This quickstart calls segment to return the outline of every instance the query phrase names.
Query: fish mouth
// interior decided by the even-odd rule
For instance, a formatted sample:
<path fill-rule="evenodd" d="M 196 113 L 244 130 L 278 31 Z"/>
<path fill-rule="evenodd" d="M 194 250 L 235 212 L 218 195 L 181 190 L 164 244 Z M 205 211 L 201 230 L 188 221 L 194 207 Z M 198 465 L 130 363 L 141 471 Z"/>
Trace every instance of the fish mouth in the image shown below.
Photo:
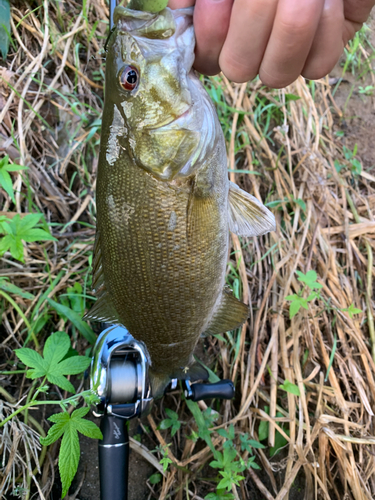
<path fill-rule="evenodd" d="M 192 112 L 192 106 L 189 106 L 185 112 L 166 123 L 158 127 L 159 126 L 153 127 L 144 127 L 149 131 L 165 131 L 166 129 L 177 128 L 174 126 L 179 126 L 179 128 L 183 128 L 179 122 L 182 121 L 186 121 L 190 119 Z"/>

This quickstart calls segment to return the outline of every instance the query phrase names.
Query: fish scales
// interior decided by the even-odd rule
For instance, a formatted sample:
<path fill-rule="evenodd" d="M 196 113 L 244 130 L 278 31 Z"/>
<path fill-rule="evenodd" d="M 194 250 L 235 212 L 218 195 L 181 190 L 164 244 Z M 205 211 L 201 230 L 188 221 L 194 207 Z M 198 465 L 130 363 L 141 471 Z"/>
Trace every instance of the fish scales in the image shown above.
<path fill-rule="evenodd" d="M 247 319 L 248 309 L 225 288 L 225 274 L 229 243 L 229 229 L 245 236 L 262 234 L 274 228 L 274 217 L 260 202 L 228 181 L 226 152 L 223 133 L 210 99 L 192 70 L 194 43 L 191 8 L 173 12 L 168 8 L 156 14 L 134 11 L 120 7 L 115 12 L 117 27 L 109 42 L 106 73 L 106 91 L 97 184 L 97 234 L 94 252 L 94 286 L 98 300 L 86 317 L 90 319 L 123 324 L 136 339 L 145 342 L 149 356 L 151 382 L 155 395 L 160 395 L 171 378 L 198 378 L 202 372 L 193 363 L 192 352 L 202 332 L 216 333 L 237 327 Z"/>

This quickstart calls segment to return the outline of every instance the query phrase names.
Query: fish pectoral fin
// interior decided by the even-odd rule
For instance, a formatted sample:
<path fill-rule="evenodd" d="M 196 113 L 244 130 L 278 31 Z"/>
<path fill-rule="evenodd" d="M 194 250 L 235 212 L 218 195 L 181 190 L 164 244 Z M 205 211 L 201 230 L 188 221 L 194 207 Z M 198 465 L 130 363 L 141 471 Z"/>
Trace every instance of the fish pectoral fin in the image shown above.
<path fill-rule="evenodd" d="M 100 232 L 97 230 L 93 253 L 93 291 L 97 298 L 97 300 L 91 310 L 82 318 L 85 320 L 89 320 L 105 322 L 116 324 L 121 324 L 118 320 L 116 311 L 114 305 L 113 305 L 105 286 L 102 264 L 100 237 Z"/>
<path fill-rule="evenodd" d="M 230 182 L 229 197 L 229 230 L 239 236 L 247 237 L 258 236 L 265 234 L 276 229 L 276 224 L 274 215 L 258 199 L 241 189 L 234 183 Z"/>
<path fill-rule="evenodd" d="M 196 180 L 192 183 L 192 188 L 189 195 L 187 214 L 187 225 L 186 232 L 189 245 L 193 245 L 194 239 L 199 233 L 198 230 L 203 227 L 212 216 L 215 205 L 215 201 L 209 189 L 203 190 Z"/>
<path fill-rule="evenodd" d="M 204 333 L 213 335 L 216 334 L 220 334 L 232 330 L 241 326 L 247 319 L 249 315 L 249 307 L 235 297 L 230 289 L 226 287 L 223 291 L 220 304 L 217 310 L 214 314 L 207 328 Z"/>

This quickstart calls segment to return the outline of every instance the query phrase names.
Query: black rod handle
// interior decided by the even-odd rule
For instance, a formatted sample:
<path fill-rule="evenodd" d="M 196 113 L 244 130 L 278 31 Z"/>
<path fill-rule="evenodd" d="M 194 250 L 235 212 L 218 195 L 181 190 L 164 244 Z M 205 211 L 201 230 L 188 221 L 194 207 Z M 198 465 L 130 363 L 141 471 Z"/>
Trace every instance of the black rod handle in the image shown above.
<path fill-rule="evenodd" d="M 128 478 L 129 456 L 129 440 L 128 429 L 126 420 L 116 417 L 108 415 L 103 415 L 100 427 L 103 435 L 103 440 L 99 441 L 99 464 L 100 486 L 100 496 L 101 500 L 128 500 Z"/>
<path fill-rule="evenodd" d="M 233 399 L 235 392 L 235 388 L 233 382 L 230 380 L 222 380 L 216 383 L 208 384 L 202 384 L 198 383 L 194 384 L 191 384 L 190 388 L 191 394 L 187 395 L 188 399 L 195 401 L 214 398 L 225 399 Z"/>

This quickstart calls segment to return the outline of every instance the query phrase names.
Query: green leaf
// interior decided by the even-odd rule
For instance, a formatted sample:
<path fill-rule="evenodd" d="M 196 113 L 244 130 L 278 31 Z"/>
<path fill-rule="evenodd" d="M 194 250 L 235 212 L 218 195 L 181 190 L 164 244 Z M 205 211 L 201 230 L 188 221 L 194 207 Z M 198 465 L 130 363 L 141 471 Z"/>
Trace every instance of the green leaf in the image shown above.
<path fill-rule="evenodd" d="M 205 496 L 205 500 L 234 500 L 234 495 L 230 493 L 226 493 L 225 490 L 217 490 L 217 492 L 212 492 Z"/>
<path fill-rule="evenodd" d="M 21 219 L 20 215 L 16 214 L 12 220 L 8 220 L 6 224 L 2 224 L 2 228 L 7 235 L 0 240 L 0 255 L 4 253 L 9 249 L 14 258 L 23 262 L 24 261 L 23 254 L 23 247 L 22 240 L 27 242 L 52 240 L 57 241 L 56 239 L 47 232 L 38 228 L 34 229 L 34 226 L 38 223 L 41 218 L 42 214 L 28 214 Z"/>
<path fill-rule="evenodd" d="M 162 479 L 162 474 L 158 473 L 155 473 L 151 475 L 149 479 L 150 484 L 158 484 Z"/>
<path fill-rule="evenodd" d="M 294 95 L 296 94 L 286 93 L 285 96 L 286 103 L 290 101 L 296 101 L 300 99 L 300 96 Z"/>
<path fill-rule="evenodd" d="M 350 318 L 353 318 L 354 313 L 355 314 L 359 314 L 363 312 L 362 310 L 355 307 L 353 303 L 347 308 L 343 309 L 340 310 L 349 314 Z"/>
<path fill-rule="evenodd" d="M 43 356 L 49 367 L 56 365 L 64 358 L 68 351 L 71 344 L 69 337 L 65 332 L 57 332 L 48 337 L 45 343 L 43 351 Z"/>
<path fill-rule="evenodd" d="M 78 434 L 75 428 L 71 425 L 65 429 L 61 444 L 59 456 L 59 470 L 62 483 L 62 499 L 67 494 L 72 481 L 77 471 L 80 455 L 80 450 Z"/>
<path fill-rule="evenodd" d="M 19 349 L 15 349 L 14 353 L 15 352 L 17 356 L 21 361 L 23 363 L 27 366 L 31 367 L 42 372 L 46 371 L 47 365 L 45 361 L 40 354 L 33 350 L 29 348 L 21 348 Z M 33 370 L 29 370 L 30 373 Z M 43 376 L 45 375 L 40 375 Z"/>
<path fill-rule="evenodd" d="M 337 337 L 335 332 L 334 336 L 334 340 L 332 349 L 326 374 L 324 381 L 325 382 L 328 380 L 329 374 L 331 368 L 333 363 L 336 350 L 337 346 Z"/>
<path fill-rule="evenodd" d="M 24 262 L 23 247 L 22 241 L 17 239 L 13 236 L 9 235 L 11 239 L 10 242 L 10 249 L 9 247 L 12 256 L 17 260 Z"/>
<path fill-rule="evenodd" d="M 20 166 L 22 165 L 17 165 L 13 163 L 9 163 L 9 157 L 7 154 L 0 162 L 0 185 L 9 196 L 13 203 L 15 202 L 13 188 L 13 182 L 9 172 L 14 172 L 28 168 Z M 1 0 L 0 1 L 0 41 L 1 39 Z"/>
<path fill-rule="evenodd" d="M 277 431 L 276 430 L 275 437 L 275 443 L 274 447 L 271 447 L 269 451 L 270 451 L 270 457 L 272 457 L 276 454 L 277 454 L 280 449 L 284 447 L 287 443 L 287 442 L 286 438 Z M 289 436 L 289 431 L 284 429 L 285 433 Z"/>
<path fill-rule="evenodd" d="M 297 396 L 300 396 L 300 391 L 298 386 L 292 383 L 286 379 L 284 383 L 279 386 L 281 389 L 287 392 Z"/>
<path fill-rule="evenodd" d="M 197 403 L 190 400 L 186 398 L 186 403 L 189 409 L 193 415 L 198 428 L 198 436 L 205 441 L 213 453 L 216 458 L 216 453 L 217 453 L 211 439 L 211 433 L 209 429 L 212 425 L 213 420 L 217 418 L 217 415 L 210 413 L 212 412 L 211 408 L 207 408 L 203 414 L 201 411 Z"/>
<path fill-rule="evenodd" d="M 27 232 L 23 233 L 22 238 L 25 242 L 46 241 L 56 241 L 58 240 L 51 235 L 51 234 L 44 230 L 39 228 L 35 228 L 37 229 L 28 229 Z"/>
<path fill-rule="evenodd" d="M 301 307 L 302 307 L 308 310 L 308 303 L 307 299 L 300 296 L 296 294 L 292 295 L 286 296 L 286 300 L 291 301 L 290 308 L 290 318 L 293 318 L 298 312 Z"/>
<path fill-rule="evenodd" d="M 8 282 L 8 278 L 0 278 L 0 289 L 3 290 L 8 293 L 20 296 L 21 297 L 30 300 L 34 299 L 34 295 L 28 292 L 23 291 L 22 289 L 13 284 Z"/>
<path fill-rule="evenodd" d="M 298 281 L 305 283 L 310 289 L 319 289 L 324 288 L 322 284 L 316 282 L 317 277 L 317 273 L 313 270 L 310 270 L 305 274 L 299 271 L 296 271 L 296 273 L 299 277 L 298 276 Z"/>
<path fill-rule="evenodd" d="M 258 431 L 258 435 L 259 441 L 262 441 L 268 438 L 269 430 L 269 422 L 265 420 L 262 420 L 259 425 Z M 264 409 L 264 410 L 268 415 L 269 413 L 269 406 L 265 406 Z"/>
<path fill-rule="evenodd" d="M 42 445 L 46 446 L 50 445 L 56 441 L 61 437 L 65 430 L 65 428 L 68 423 L 70 418 L 69 413 L 66 412 L 58 414 L 54 414 L 47 419 L 57 424 L 50 428 L 46 437 L 40 437 L 40 441 Z"/>
<path fill-rule="evenodd" d="M 171 419 L 165 419 L 161 421 L 158 427 L 159 429 L 164 430 L 165 430 L 172 426 L 173 422 Z"/>
<path fill-rule="evenodd" d="M 91 359 L 85 356 L 75 356 L 62 360 L 68 351 L 70 346 L 70 340 L 68 336 L 65 332 L 56 332 L 47 339 L 43 352 L 43 357 L 31 349 L 27 348 L 23 348 L 15 350 L 17 356 L 25 365 L 33 368 L 26 373 L 27 377 L 34 378 L 46 377 L 49 382 L 58 386 L 64 390 L 75 393 L 73 385 L 68 381 L 64 375 L 74 375 L 82 372 L 91 364 Z"/>
<path fill-rule="evenodd" d="M 6 192 L 12 200 L 14 203 L 15 201 L 14 193 L 13 190 L 13 183 L 11 178 L 8 172 L 4 169 L 0 169 L 0 185 Z M 1 26 L 0 28 L 0 33 L 1 31 Z"/>
<path fill-rule="evenodd" d="M 295 200 L 297 204 L 301 207 L 304 212 L 306 212 L 307 208 L 306 203 L 301 199 L 299 198 Z"/>
<path fill-rule="evenodd" d="M 252 448 L 263 449 L 265 448 L 265 446 L 256 440 L 250 439 L 247 433 L 240 435 L 241 449 L 243 451 L 247 451 L 252 454 Z"/>
<path fill-rule="evenodd" d="M 25 216 L 21 219 L 19 215 L 15 216 L 13 220 L 16 221 L 17 219 L 17 225 L 20 231 L 19 232 L 21 233 L 26 232 L 30 229 L 34 228 L 37 225 L 41 218 L 42 214 L 36 213 L 30 213 Z"/>
<path fill-rule="evenodd" d="M 79 315 L 74 311 L 68 307 L 63 305 L 56 302 L 51 299 L 47 299 L 50 305 L 61 315 L 66 316 L 82 335 L 93 345 L 96 341 L 96 336 L 92 330 L 87 323 L 83 321 Z"/>
<path fill-rule="evenodd" d="M 9 46 L 10 30 L 10 5 L 8 0 L 0 0 L 0 51 L 4 60 L 6 59 L 8 51 Z"/>
<path fill-rule="evenodd" d="M 102 434 L 99 428 L 92 422 L 82 419 L 88 412 L 90 408 L 81 408 L 74 411 L 71 416 L 66 412 L 52 415 L 49 420 L 55 423 L 49 430 L 47 436 L 39 439 L 42 445 L 50 445 L 63 435 L 59 456 L 59 468 L 63 491 L 62 498 L 66 495 L 73 479 L 76 473 L 80 456 L 80 449 L 78 435 L 78 431 L 88 437 L 96 439 L 102 439 Z"/>
<path fill-rule="evenodd" d="M 301 306 L 302 305 L 298 302 L 300 301 L 295 301 L 291 303 L 290 308 L 290 319 L 294 317 L 298 312 Z"/>

